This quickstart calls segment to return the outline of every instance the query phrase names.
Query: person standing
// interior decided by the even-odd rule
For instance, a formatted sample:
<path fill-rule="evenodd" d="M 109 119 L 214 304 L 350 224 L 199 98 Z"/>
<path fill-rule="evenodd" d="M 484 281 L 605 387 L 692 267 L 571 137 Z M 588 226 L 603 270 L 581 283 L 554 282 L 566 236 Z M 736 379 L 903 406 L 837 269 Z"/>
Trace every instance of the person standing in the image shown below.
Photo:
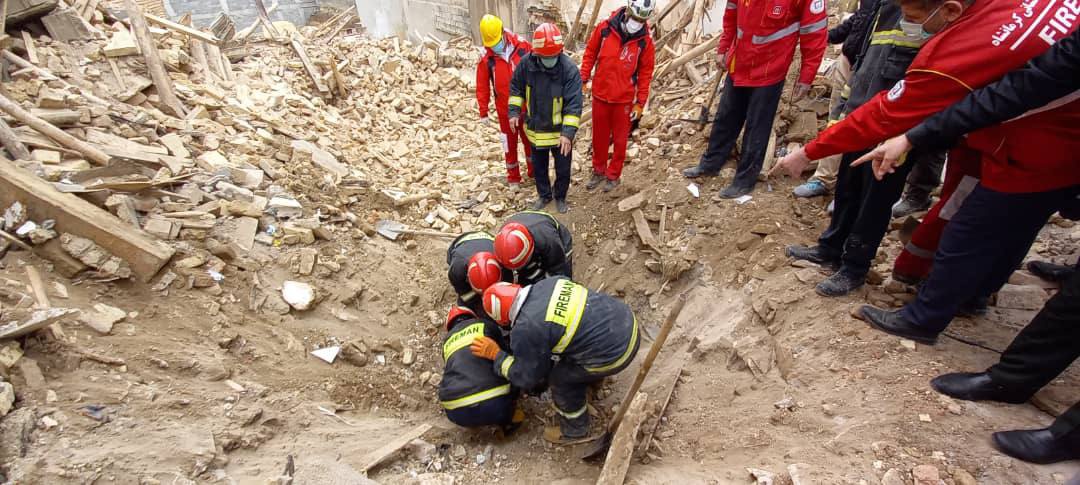
<path fill-rule="evenodd" d="M 608 192 L 618 186 L 625 160 L 632 122 L 640 118 L 648 98 L 655 65 L 655 46 L 647 21 L 656 6 L 656 0 L 629 0 L 628 5 L 615 11 L 609 19 L 602 22 L 594 29 L 583 56 L 581 70 L 582 81 L 588 91 L 589 81 L 593 81 L 592 97 L 593 145 L 593 175 L 585 186 L 590 191 L 606 181 L 602 191 Z M 613 153 L 609 163 L 607 148 L 614 144 Z"/>
<path fill-rule="evenodd" d="M 524 130 L 532 146 L 532 154 L 538 197 L 532 206 L 533 210 L 541 210 L 554 199 L 559 213 L 566 213 L 569 209 L 566 198 L 570 183 L 573 140 L 578 130 L 582 108 L 582 84 L 579 70 L 571 59 L 563 53 L 563 36 L 555 24 L 545 23 L 536 28 L 532 42 L 533 52 L 524 57 L 514 73 L 510 85 L 509 111 L 511 131 Z M 553 188 L 548 170 L 550 158 L 554 158 L 556 178 Z"/>
<path fill-rule="evenodd" d="M 477 66 L 476 81 L 476 93 L 481 121 L 486 124 L 492 123 L 490 116 L 489 106 L 492 90 L 495 95 L 495 108 L 501 133 L 500 137 L 506 165 L 508 185 L 512 191 L 517 191 L 522 180 L 518 160 L 518 143 L 519 137 L 524 149 L 528 176 L 533 178 L 533 168 L 530 160 L 531 148 L 524 133 L 515 133 L 511 128 L 508 106 L 510 94 L 509 84 L 513 73 L 522 60 L 531 50 L 531 46 L 526 40 L 503 28 L 503 22 L 496 16 L 488 14 L 483 17 L 480 23 L 481 35 L 485 50 Z"/>
<path fill-rule="evenodd" d="M 765 157 L 774 119 L 796 44 L 800 47 L 802 61 L 797 83 L 792 92 L 793 99 L 802 99 L 809 91 L 827 47 L 827 17 L 825 0 L 777 0 L 769 2 L 752 2 L 748 0 L 732 0 L 727 3 L 723 23 L 723 32 L 718 44 L 719 68 L 729 72 L 713 125 L 708 146 L 698 165 L 684 170 L 683 175 L 688 178 L 718 175 L 734 147 L 745 123 L 745 134 L 736 174 L 731 184 L 719 193 L 719 198 L 736 198 L 751 192 L 756 184 Z"/>

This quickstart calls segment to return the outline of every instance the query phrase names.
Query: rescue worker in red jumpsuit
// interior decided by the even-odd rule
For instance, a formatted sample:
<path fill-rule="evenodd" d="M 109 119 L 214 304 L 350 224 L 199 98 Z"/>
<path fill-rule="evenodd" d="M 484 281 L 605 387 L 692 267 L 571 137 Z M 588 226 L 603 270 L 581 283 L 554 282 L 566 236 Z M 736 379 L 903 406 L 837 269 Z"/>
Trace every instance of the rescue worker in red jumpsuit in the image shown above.
<path fill-rule="evenodd" d="M 487 124 L 491 123 L 489 104 L 493 90 L 495 95 L 495 106 L 507 171 L 507 181 L 512 191 L 517 191 L 522 181 L 518 160 L 518 145 L 519 139 L 524 149 L 528 176 L 533 178 L 533 168 L 530 160 L 531 148 L 524 132 L 511 130 L 508 105 L 510 94 L 510 80 L 515 69 L 523 57 L 531 51 L 531 44 L 503 27 L 502 21 L 497 17 L 489 14 L 483 17 L 480 24 L 481 36 L 485 47 L 484 53 L 477 66 L 476 81 L 476 93 L 481 121 Z"/>
<path fill-rule="evenodd" d="M 774 119 L 796 44 L 800 47 L 802 61 L 797 83 L 793 90 L 793 98 L 801 98 L 809 92 L 827 46 L 827 23 L 826 0 L 772 0 L 768 1 L 728 0 L 723 21 L 723 31 L 718 46 L 720 69 L 729 71 L 711 132 L 708 147 L 697 166 L 685 169 L 682 174 L 688 178 L 718 175 L 734 147 L 745 122 L 745 133 L 736 174 L 731 184 L 719 193 L 720 198 L 733 199 L 750 193 L 756 185 L 766 153 Z"/>
<path fill-rule="evenodd" d="M 632 122 L 640 118 L 648 98 L 655 65 L 655 46 L 647 21 L 656 6 L 656 0 L 629 0 L 628 6 L 615 11 L 609 19 L 602 22 L 595 28 L 584 53 L 581 68 L 582 81 L 588 91 L 588 84 L 592 79 L 593 173 L 586 186 L 590 191 L 606 181 L 602 190 L 607 193 L 618 185 L 622 173 Z M 613 153 L 609 163 L 608 148 L 613 144 Z"/>
<path fill-rule="evenodd" d="M 970 192 L 945 228 L 931 270 L 915 301 L 895 312 L 864 306 L 860 313 L 876 329 L 931 345 L 963 306 L 985 298 L 1000 288 L 1017 268 L 1046 221 L 1080 191 L 1080 101 L 1075 100 L 972 133 L 949 156 L 950 169 L 978 159 L 981 178 L 970 186 Z M 1016 69 L 1077 29 L 1080 2 L 1023 4 L 993 0 L 946 0 L 921 21 L 923 31 L 930 37 L 901 81 L 886 93 L 881 93 L 839 123 L 825 130 L 811 143 L 780 161 L 794 172 L 814 159 L 871 146 L 902 133 L 977 89 Z"/>

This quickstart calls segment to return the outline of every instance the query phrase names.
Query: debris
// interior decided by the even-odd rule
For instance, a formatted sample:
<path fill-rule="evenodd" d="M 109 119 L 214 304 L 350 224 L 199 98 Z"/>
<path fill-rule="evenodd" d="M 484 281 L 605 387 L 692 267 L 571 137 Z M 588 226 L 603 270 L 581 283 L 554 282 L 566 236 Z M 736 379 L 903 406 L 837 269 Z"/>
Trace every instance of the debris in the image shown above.
<path fill-rule="evenodd" d="M 700 196 L 700 190 L 696 183 L 690 183 L 687 187 L 687 189 L 694 198 L 699 198 Z"/>
<path fill-rule="evenodd" d="M 5 416 L 13 409 L 15 398 L 14 387 L 9 382 L 0 382 L 0 416 Z"/>
<path fill-rule="evenodd" d="M 415 361 L 415 351 L 409 347 L 405 347 L 402 353 L 402 363 L 407 366 L 412 365 Z"/>
<path fill-rule="evenodd" d="M 106 335 L 110 334 L 114 324 L 125 319 L 128 313 L 123 310 L 103 303 L 98 303 L 94 305 L 94 311 L 90 312 L 82 312 L 78 318 L 80 322 L 85 324 L 100 334 Z"/>
<path fill-rule="evenodd" d="M 283 281 L 281 293 L 283 299 L 287 304 L 294 309 L 302 311 L 310 309 L 315 299 L 315 290 L 310 284 L 294 281 Z"/>
<path fill-rule="evenodd" d="M 617 207 L 620 212 L 626 212 L 631 210 L 640 208 L 645 201 L 645 192 L 641 191 L 620 201 L 619 200 Z"/>
<path fill-rule="evenodd" d="M 750 195 L 744 195 L 739 197 L 734 199 L 734 200 L 738 205 L 742 205 L 750 201 L 753 197 Z"/>
<path fill-rule="evenodd" d="M 787 469 L 792 485 L 813 485 L 813 482 L 806 477 L 804 470 L 809 467 L 809 465 L 799 463 L 795 464 L 788 464 Z"/>
<path fill-rule="evenodd" d="M 7 341 L 0 345 L 0 367 L 7 369 L 11 369 L 19 360 L 23 355 L 20 343 L 16 341 Z"/>
<path fill-rule="evenodd" d="M 651 248 L 658 253 L 660 253 L 659 244 L 656 240 L 647 222 L 643 213 L 640 209 L 635 209 L 632 213 L 635 229 L 638 236 L 642 243 Z"/>
<path fill-rule="evenodd" d="M 132 35 L 122 23 L 118 23 L 113 26 L 114 32 L 109 42 L 103 49 L 106 56 L 111 57 L 120 57 L 140 54 L 139 50 Z"/>
<path fill-rule="evenodd" d="M 997 294 L 996 301 L 996 306 L 1000 308 L 1024 310 L 1037 310 L 1041 309 L 1049 298 L 1046 292 L 1041 287 L 1033 285 L 1022 285 L 1004 284 Z"/>
<path fill-rule="evenodd" d="M 953 479 L 956 485 L 977 485 L 977 480 L 970 473 L 963 469 L 957 468 L 952 472 Z"/>
<path fill-rule="evenodd" d="M 597 485 L 619 485 L 623 484 L 632 459 L 638 433 L 642 423 L 649 414 L 649 410 L 646 406 L 648 402 L 648 394 L 639 391 L 633 398 L 613 438 L 606 457 L 604 466 L 597 481 Z"/>
<path fill-rule="evenodd" d="M 914 481 L 914 485 L 938 485 L 940 481 L 940 478 L 938 469 L 932 465 L 920 465 L 912 468 L 912 473 Z"/>
<path fill-rule="evenodd" d="M 928 414 L 919 414 L 918 416 L 920 421 L 928 423 L 932 422 L 931 416 Z"/>
<path fill-rule="evenodd" d="M 908 351 L 912 351 L 916 350 L 916 342 L 905 338 L 901 338 L 899 343 L 901 348 Z"/>
<path fill-rule="evenodd" d="M 901 472 L 895 468 L 887 470 L 881 479 L 881 485 L 905 485 L 905 481 Z"/>
<path fill-rule="evenodd" d="M 755 485 L 777 485 L 777 474 L 764 470 L 752 468 L 746 468 L 746 470 L 755 480 Z"/>
<path fill-rule="evenodd" d="M 365 474 L 412 441 L 420 437 L 433 427 L 429 424 L 424 423 L 391 440 L 379 448 L 370 452 L 362 457 L 358 462 L 362 465 L 357 469 Z"/>
<path fill-rule="evenodd" d="M 16 321 L 0 326 L 0 339 L 14 338 L 29 334 L 58 322 L 67 317 L 77 314 L 78 310 L 62 308 L 51 308 L 34 311 L 26 321 Z"/>
<path fill-rule="evenodd" d="M 311 352 L 312 355 L 324 361 L 329 364 L 333 364 L 337 357 L 341 351 L 341 346 L 332 346 L 316 350 Z"/>

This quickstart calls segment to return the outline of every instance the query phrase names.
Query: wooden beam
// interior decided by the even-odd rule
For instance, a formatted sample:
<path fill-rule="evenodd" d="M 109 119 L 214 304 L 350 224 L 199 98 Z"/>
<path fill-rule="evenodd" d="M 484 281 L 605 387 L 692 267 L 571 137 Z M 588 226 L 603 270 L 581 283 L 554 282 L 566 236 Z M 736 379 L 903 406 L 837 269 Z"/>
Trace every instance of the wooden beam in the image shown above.
<path fill-rule="evenodd" d="M 26 30 L 21 31 L 21 36 L 23 40 L 29 61 L 31 63 L 35 65 L 39 64 L 39 59 L 37 54 L 36 47 L 35 43 L 33 39 Z"/>
<path fill-rule="evenodd" d="M 664 75 L 680 67 L 706 53 L 715 50 L 720 37 L 717 35 L 703 42 L 684 54 L 673 60 L 663 68 L 659 69 L 656 75 L 654 75 L 654 79 L 659 79 Z"/>
<path fill-rule="evenodd" d="M 588 2 L 587 0 L 582 0 L 577 11 L 568 37 L 567 38 L 566 44 L 572 46 L 574 45 L 576 37 L 581 30 L 580 23 L 583 14 Z"/>
<path fill-rule="evenodd" d="M 216 85 L 215 79 L 211 71 L 210 65 L 208 61 L 205 44 L 197 38 L 189 38 L 189 50 L 194 61 L 195 70 L 198 75 L 201 82 L 210 85 Z M 186 15 L 184 20 L 186 24 L 191 25 L 190 15 Z"/>
<path fill-rule="evenodd" d="M 268 12 L 262 0 L 254 0 L 255 5 L 259 16 L 265 21 L 265 26 L 268 32 L 275 38 L 281 37 L 281 35 L 273 25 Z"/>
<path fill-rule="evenodd" d="M 429 424 L 424 423 L 418 426 L 386 443 L 386 444 L 364 456 L 360 461 L 361 465 L 359 471 L 362 473 L 366 473 L 412 441 L 420 437 L 433 427 Z"/>
<path fill-rule="evenodd" d="M 587 41 L 590 37 L 593 29 L 595 28 L 596 24 L 602 4 L 604 3 L 603 0 L 597 0 L 594 6 L 591 14 L 591 18 L 588 24 L 583 28 L 582 33 L 586 36 L 583 38 Z"/>
<path fill-rule="evenodd" d="M 10 162 L 0 161 L 0 206 L 6 207 L 19 200 L 27 208 L 28 216 L 33 220 L 55 219 L 58 230 L 90 239 L 114 255 L 128 262 L 135 274 L 143 281 L 148 281 L 167 263 L 174 253 L 172 248 L 142 232 L 134 230 L 111 214 L 74 195 L 59 192 L 49 183 Z"/>
<path fill-rule="evenodd" d="M 225 68 L 222 62 L 223 56 L 218 46 L 214 44 L 206 44 L 204 45 L 206 52 L 207 58 L 212 71 L 222 80 L 227 80 L 225 72 Z"/>
<path fill-rule="evenodd" d="M 211 44 L 220 45 L 221 42 L 211 33 L 198 30 L 149 13 L 145 13 L 145 18 L 151 22 L 171 30 L 185 35 L 191 38 L 197 39 Z"/>
<path fill-rule="evenodd" d="M 648 395 L 643 392 L 638 392 L 633 398 L 623 419 L 613 438 L 605 460 L 605 464 L 597 481 L 597 485 L 623 485 L 634 453 L 637 434 L 642 423 L 649 414 L 647 409 Z"/>
<path fill-rule="evenodd" d="M 235 80 L 235 76 L 233 72 L 232 65 L 227 56 L 223 53 L 221 53 L 220 58 L 221 65 L 221 69 L 224 75 L 224 80 L 229 81 Z"/>
<path fill-rule="evenodd" d="M 183 119 L 188 113 L 174 92 L 171 78 L 168 76 L 142 11 L 134 0 L 124 0 L 124 6 L 128 13 L 132 29 L 143 55 L 145 63 L 153 81 L 165 110 L 169 114 Z"/>
<path fill-rule="evenodd" d="M 8 152 L 13 157 L 17 160 L 30 160 L 30 153 L 26 146 L 19 140 L 17 135 L 4 120 L 0 119 L 0 142 Z"/>
<path fill-rule="evenodd" d="M 683 0 L 672 0 L 665 8 L 656 18 L 651 24 L 658 26 Z"/>
<path fill-rule="evenodd" d="M 329 58 L 330 70 L 337 88 L 338 94 L 341 98 L 345 98 L 349 95 L 345 85 L 345 79 L 340 73 L 335 57 L 332 53 Z"/>
<path fill-rule="evenodd" d="M 328 94 L 329 90 L 326 85 L 322 82 L 321 76 L 317 68 L 312 62 L 308 56 L 306 49 L 301 42 L 297 35 L 293 35 L 290 41 L 290 43 L 300 59 L 304 68 L 307 72 L 317 90 L 322 94 Z"/>
<path fill-rule="evenodd" d="M 0 94 L 0 109 L 20 122 L 47 136 L 63 146 L 79 152 L 90 161 L 99 165 L 107 165 L 110 157 L 100 150 L 76 138 L 25 110 L 15 102 Z"/>

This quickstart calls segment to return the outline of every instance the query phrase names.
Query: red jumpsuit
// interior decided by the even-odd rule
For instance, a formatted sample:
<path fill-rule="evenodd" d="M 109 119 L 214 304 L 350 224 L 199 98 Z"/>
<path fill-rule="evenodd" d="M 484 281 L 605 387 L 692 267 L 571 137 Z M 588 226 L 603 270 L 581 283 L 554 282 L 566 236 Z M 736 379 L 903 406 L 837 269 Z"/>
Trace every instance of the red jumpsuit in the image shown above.
<path fill-rule="evenodd" d="M 1000 0 L 977 0 L 960 18 L 925 44 L 901 81 L 887 93 L 880 93 L 840 122 L 828 128 L 805 148 L 810 159 L 820 159 L 833 154 L 863 149 L 905 132 L 929 116 L 960 100 L 973 90 L 994 81 L 1048 49 L 1055 41 L 1076 30 L 1080 13 L 1080 0 L 1033 0 L 1023 3 Z M 1080 100 L 1066 105 L 971 133 L 962 145 L 950 151 L 942 198 L 930 212 L 912 237 L 912 243 L 897 261 L 895 271 L 905 276 L 919 278 L 926 276 L 948 217 L 961 205 L 950 200 L 958 194 L 965 196 L 977 183 L 998 192 L 1015 193 L 1042 192 L 1080 184 L 1080 170 L 1075 169 L 1076 153 L 1080 153 Z"/>
<path fill-rule="evenodd" d="M 508 114 L 509 88 L 513 72 L 523 57 L 531 51 L 531 43 L 504 29 L 503 40 L 509 44 L 506 48 L 511 49 L 509 56 L 497 54 L 490 48 L 485 48 L 484 54 L 477 65 L 476 84 L 476 94 L 481 118 L 489 117 L 489 104 L 493 86 L 495 95 L 495 106 L 501 133 L 501 139 L 506 165 L 508 182 L 516 184 L 522 181 L 518 161 L 517 147 L 519 138 L 524 147 L 528 176 L 533 177 L 533 168 L 530 161 L 531 149 L 524 130 L 518 128 L 516 136 L 510 129 L 510 122 Z"/>
<path fill-rule="evenodd" d="M 635 34 L 624 32 L 625 11 L 624 7 L 615 11 L 609 19 L 602 22 L 593 31 L 582 59 L 581 74 L 583 84 L 593 80 L 592 128 L 593 132 L 593 169 L 595 174 L 604 175 L 610 180 L 618 180 L 622 173 L 631 126 L 630 114 L 634 105 L 644 106 L 647 101 L 655 65 L 655 46 L 647 24 Z M 608 164 L 608 147 L 614 144 L 614 151 Z"/>

